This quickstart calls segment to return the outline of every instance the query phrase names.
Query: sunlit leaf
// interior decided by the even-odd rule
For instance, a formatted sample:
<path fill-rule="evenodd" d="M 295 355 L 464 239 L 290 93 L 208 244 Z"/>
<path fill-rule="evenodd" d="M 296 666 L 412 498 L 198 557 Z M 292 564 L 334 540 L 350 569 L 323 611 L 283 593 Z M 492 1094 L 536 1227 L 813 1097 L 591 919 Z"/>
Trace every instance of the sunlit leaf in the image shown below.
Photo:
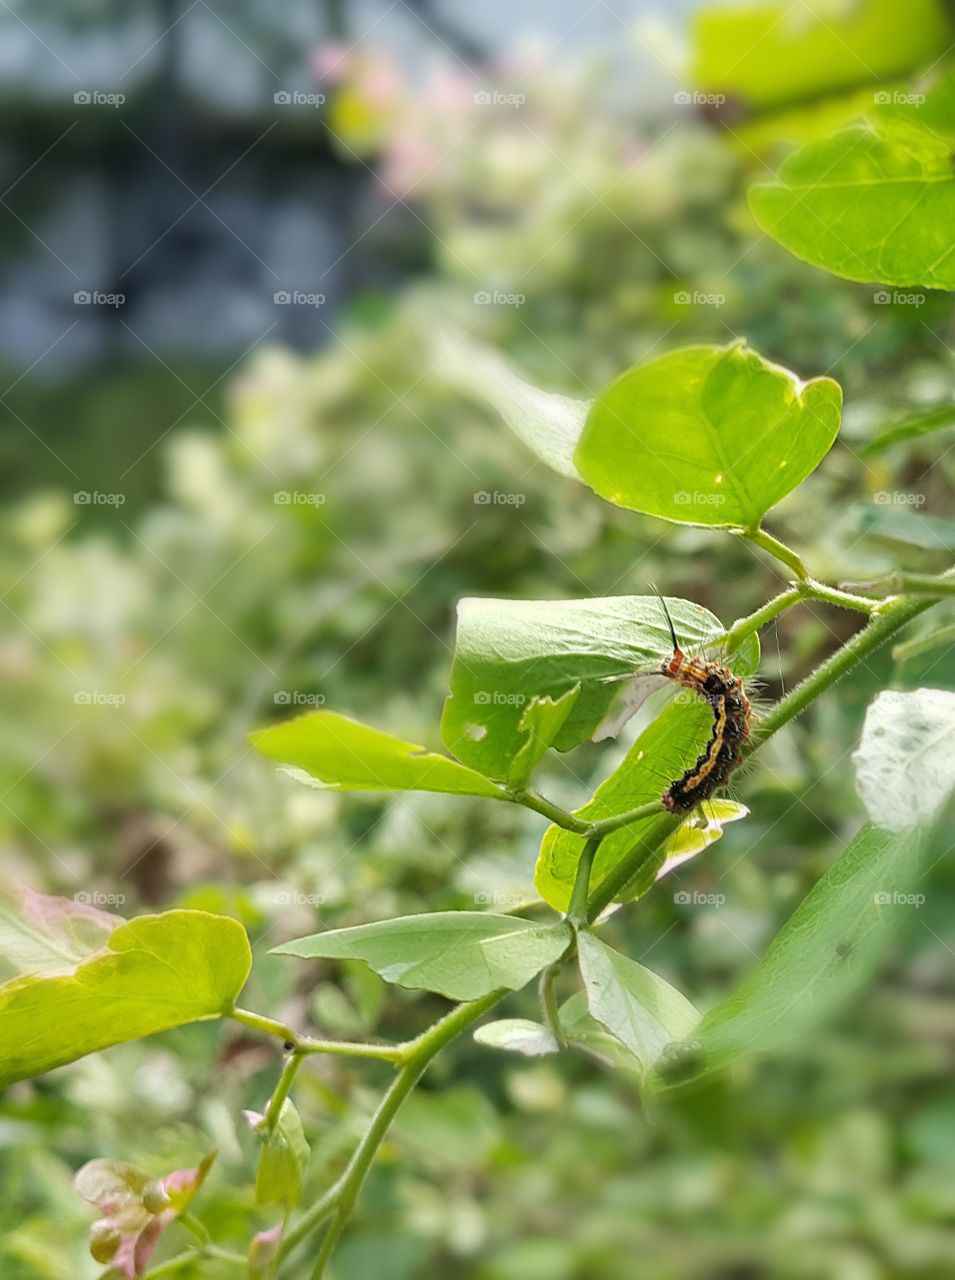
<path fill-rule="evenodd" d="M 826 376 L 803 383 L 796 375 L 737 342 L 725 347 L 703 346 L 679 349 L 631 369 L 616 379 L 595 401 L 574 457 L 582 477 L 597 493 L 615 504 L 672 521 L 707 526 L 756 528 L 767 511 L 816 469 L 836 438 L 840 421 L 841 389 Z"/>
<path fill-rule="evenodd" d="M 25 974 L 0 985 L 0 1088 L 16 1080 L 36 1075 L 100 1049 L 194 1021 L 222 1016 L 231 1006 L 246 980 L 252 959 L 245 929 L 235 920 L 198 911 L 176 910 L 119 924 L 101 949 L 58 976 Z"/>
<path fill-rule="evenodd" d="M 849 4 L 839 0 L 781 0 L 777 2 L 727 6 L 705 5 L 694 14 L 692 82 L 703 91 L 725 95 L 731 108 L 738 104 L 756 108 L 773 108 L 855 87 L 862 79 L 871 78 L 869 101 L 885 79 L 919 70 L 947 51 L 953 38 L 941 0 L 914 0 L 901 6 L 896 0 L 872 0 Z"/>
<path fill-rule="evenodd" d="M 419 790 L 503 798 L 503 792 L 484 777 L 457 761 L 330 711 L 317 710 L 253 733 L 250 740 L 262 754 L 301 771 L 332 789 L 377 791 L 400 790 Z"/>
<path fill-rule="evenodd" d="M 826 138 L 801 147 L 785 161 L 775 181 L 755 184 L 750 191 L 750 207 L 761 228 L 799 258 L 848 279 L 895 285 L 955 289 L 955 256 L 950 229 L 955 221 L 955 169 L 951 163 L 955 137 L 955 77 L 947 77 L 925 97 L 915 91 L 875 106 L 861 121 Z"/>

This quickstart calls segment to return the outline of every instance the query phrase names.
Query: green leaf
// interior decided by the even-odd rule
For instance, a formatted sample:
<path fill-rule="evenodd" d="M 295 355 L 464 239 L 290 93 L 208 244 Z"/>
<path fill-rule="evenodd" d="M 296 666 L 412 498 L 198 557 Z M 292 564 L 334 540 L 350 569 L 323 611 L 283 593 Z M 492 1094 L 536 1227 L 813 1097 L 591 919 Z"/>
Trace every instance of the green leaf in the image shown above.
<path fill-rule="evenodd" d="M 557 1052 L 560 1047 L 548 1028 L 538 1023 L 524 1019 L 502 1019 L 482 1025 L 473 1034 L 474 1040 L 483 1045 L 531 1057 L 542 1056 Z"/>
<path fill-rule="evenodd" d="M 712 711 L 700 699 L 672 703 L 642 732 L 617 770 L 601 784 L 590 801 L 577 811 L 575 815 L 591 822 L 610 818 L 661 797 L 669 782 L 678 777 L 696 760 L 712 733 Z M 559 911 L 567 911 L 584 838 L 553 825 L 545 832 L 535 870 L 535 887 L 547 903 Z M 638 891 L 620 894 L 621 902 L 650 888 L 669 857 L 692 856 L 722 836 L 722 823 L 747 815 L 745 808 L 717 799 L 703 806 L 703 826 L 696 816 L 689 817 L 658 853 Z M 590 887 L 594 891 L 627 856 L 652 817 L 609 833 L 599 846 L 591 873 Z"/>
<path fill-rule="evenodd" d="M 871 822 L 895 833 L 931 824 L 955 789 L 955 691 L 924 688 L 908 692 L 882 691 L 868 708 L 859 746 L 853 755 L 857 785 Z"/>
<path fill-rule="evenodd" d="M 626 1047 L 646 1070 L 652 1068 L 670 1044 L 684 1041 L 699 1023 L 699 1013 L 682 994 L 655 973 L 607 946 L 588 930 L 577 935 L 579 960 L 590 1014 Z"/>
<path fill-rule="evenodd" d="M 606 717 L 620 707 L 635 684 L 652 691 L 654 675 L 673 648 L 659 599 L 655 596 L 622 596 L 581 600 L 523 601 L 467 598 L 460 601 L 450 694 L 444 708 L 441 730 L 445 745 L 462 761 L 491 778 L 507 779 L 519 754 L 527 748 L 527 731 L 520 726 L 534 698 L 562 700 L 579 684 L 580 692 L 570 705 L 552 744 L 558 751 L 567 751 L 596 735 Z M 668 605 L 681 642 L 689 653 L 699 651 L 724 630 L 712 613 L 690 602 L 669 598 Z M 743 671 L 754 669 L 759 644 L 750 637 L 741 653 Z M 636 682 L 626 680 L 635 672 L 641 673 Z M 612 735 L 605 725 L 600 737 Z"/>
<path fill-rule="evenodd" d="M 861 445 L 857 451 L 861 459 L 875 456 L 896 444 L 925 436 L 955 426 L 955 404 L 949 402 L 927 408 L 907 415 Z"/>
<path fill-rule="evenodd" d="M 556 699 L 534 696 L 526 707 L 517 727 L 525 737 L 524 745 L 515 754 L 508 772 L 507 783 L 510 788 L 522 788 L 526 786 L 534 769 L 553 743 L 568 717 L 581 692 L 579 683 Z"/>
<path fill-rule="evenodd" d="M 62 972 L 64 967 L 77 964 L 99 948 L 123 920 L 75 898 L 71 900 L 39 893 L 15 882 L 0 880 L 0 961 L 15 972 L 38 974 Z"/>
<path fill-rule="evenodd" d="M 921 905 L 912 890 L 921 871 L 921 842 L 916 832 L 890 833 L 865 825 L 802 903 L 770 945 L 764 957 L 737 990 L 705 1016 L 691 1044 L 708 1069 L 715 1069 L 745 1053 L 764 1051 L 800 1037 L 871 975 L 893 931 Z"/>
<path fill-rule="evenodd" d="M 448 338 L 438 334 L 436 341 L 438 348 L 437 370 L 463 391 L 495 409 L 514 432 L 542 461 L 563 476 L 580 479 L 572 458 L 591 402 L 543 391 L 521 379 L 497 353 L 467 341 L 458 335 Z"/>
<path fill-rule="evenodd" d="M 941 517 L 918 514 L 904 506 L 879 505 L 858 506 L 853 511 L 860 534 L 872 535 L 893 543 L 900 543 L 925 550 L 948 554 L 955 551 L 955 521 Z"/>
<path fill-rule="evenodd" d="M 642 1077 L 644 1073 L 642 1064 L 624 1044 L 602 1026 L 589 1012 L 586 992 L 580 990 L 570 997 L 560 1008 L 558 1017 L 562 1033 L 568 1047 L 575 1048 L 587 1053 L 605 1066 L 618 1070 L 634 1072 Z"/>
<path fill-rule="evenodd" d="M 237 921 L 196 911 L 176 910 L 123 922 L 112 932 L 103 948 L 61 975 L 24 975 L 0 985 L 0 1086 L 39 1074 L 103 1048 L 192 1022 L 222 1016 L 228 1011 L 248 976 L 252 956 L 244 928 Z"/>
<path fill-rule="evenodd" d="M 598 397 L 590 413 L 575 456 L 581 476 L 597 493 L 617 505 L 672 521 L 705 526 L 756 528 L 764 514 L 816 469 L 838 435 L 842 393 L 836 381 L 823 377 L 806 382 L 738 342 L 725 346 L 698 346 L 674 351 L 623 373 Z"/>
<path fill-rule="evenodd" d="M 456 1000 L 472 1000 L 499 988 L 519 989 L 565 952 L 572 937 L 566 923 L 536 924 L 514 917 L 475 912 L 436 912 L 326 932 L 287 942 L 273 949 L 273 953 L 307 958 L 362 959 L 385 980 L 407 988 L 430 990 Z"/>
<path fill-rule="evenodd" d="M 817 0 L 783 1 L 742 6 L 704 6 L 693 18 L 694 56 L 691 79 L 701 90 L 720 93 L 733 102 L 752 108 L 774 108 L 851 88 L 870 77 L 876 89 L 879 81 L 921 69 L 948 50 L 952 37 L 941 0 L 876 0 L 847 4 L 839 0 L 827 5 Z"/>
<path fill-rule="evenodd" d="M 317 710 L 251 734 L 251 741 L 262 754 L 305 773 L 331 789 L 376 791 L 419 790 L 505 799 L 504 793 L 484 777 L 454 760 L 327 710 Z"/>
<path fill-rule="evenodd" d="M 826 138 L 801 147 L 785 161 L 776 180 L 751 187 L 749 204 L 760 227 L 796 256 L 846 279 L 895 285 L 955 289 L 955 259 L 950 230 L 955 220 L 955 170 L 951 160 L 955 138 L 955 77 L 949 75 L 923 100 L 919 93 L 874 107 L 861 121 Z"/>
<path fill-rule="evenodd" d="M 297 1204 L 310 1153 L 299 1114 L 290 1099 L 285 1099 L 273 1132 L 265 1135 L 258 1162 L 255 1185 L 256 1199 L 259 1204 L 283 1203 L 291 1208 Z"/>

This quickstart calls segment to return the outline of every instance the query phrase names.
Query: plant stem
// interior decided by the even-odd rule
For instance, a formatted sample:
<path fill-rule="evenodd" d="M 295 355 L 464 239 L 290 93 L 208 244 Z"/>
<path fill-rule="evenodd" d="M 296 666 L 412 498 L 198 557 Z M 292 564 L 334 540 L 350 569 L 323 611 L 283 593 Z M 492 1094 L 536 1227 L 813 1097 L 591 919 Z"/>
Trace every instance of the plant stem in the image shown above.
<path fill-rule="evenodd" d="M 400 1047 L 402 1066 L 383 1096 L 372 1118 L 368 1129 L 340 1178 L 302 1218 L 283 1243 L 279 1255 L 282 1260 L 322 1221 L 334 1210 L 336 1215 L 327 1232 L 316 1260 L 313 1280 L 320 1280 L 329 1257 L 352 1211 L 368 1171 L 396 1113 L 435 1056 L 453 1039 L 472 1025 L 509 992 L 500 988 L 474 1001 L 458 1005 L 418 1037 Z"/>
<path fill-rule="evenodd" d="M 564 1041 L 560 1025 L 559 1015 L 554 984 L 562 961 L 558 961 L 544 969 L 541 975 L 539 986 L 539 991 L 543 1022 L 557 1043 L 562 1045 Z"/>
<path fill-rule="evenodd" d="M 576 928 L 587 921 L 587 915 L 590 879 L 595 856 L 601 843 L 601 837 L 588 839 L 581 852 L 566 919 Z"/>
<path fill-rule="evenodd" d="M 585 820 L 579 819 L 565 810 L 529 789 L 519 789 L 509 793 L 509 799 L 540 814 L 561 827 L 579 834 L 588 835 L 591 825 Z"/>
<path fill-rule="evenodd" d="M 269 1101 L 265 1115 L 265 1129 L 269 1136 L 273 1133 L 278 1122 L 284 1103 L 287 1098 L 296 1075 L 304 1059 L 304 1054 L 294 1051 L 289 1054 L 275 1089 Z"/>
<path fill-rule="evenodd" d="M 807 567 L 798 554 L 778 539 L 774 537 L 761 527 L 761 525 L 751 529 L 740 529 L 733 532 L 765 550 L 792 570 L 801 581 L 808 581 L 811 576 Z"/>
<path fill-rule="evenodd" d="M 911 640 L 903 642 L 893 647 L 891 656 L 898 661 L 905 661 L 921 655 L 943 645 L 955 642 L 955 623 L 933 631 L 926 635 L 917 637 Z"/>
<path fill-rule="evenodd" d="M 657 815 L 660 811 L 662 806 L 660 800 L 654 800 L 643 804 L 627 812 L 588 824 L 587 833 L 588 839 L 600 841 L 607 835 L 623 827 Z"/>
<path fill-rule="evenodd" d="M 819 600 L 862 613 L 870 616 L 879 603 L 858 595 L 811 579 L 800 585 L 802 598 Z"/>
<path fill-rule="evenodd" d="M 893 573 L 880 580 L 856 584 L 861 590 L 886 590 L 896 593 L 924 594 L 938 596 L 946 596 L 955 594 L 955 580 L 950 570 L 940 577 L 932 574 L 902 571 Z"/>
<path fill-rule="evenodd" d="M 804 593 L 800 586 L 792 586 L 769 601 L 763 606 L 751 614 L 736 620 L 722 636 L 717 638 L 717 642 L 734 649 L 741 641 L 780 614 L 804 599 Z"/>
<path fill-rule="evenodd" d="M 232 1008 L 227 1015 L 231 1019 L 260 1032 L 276 1037 L 291 1046 L 297 1055 L 326 1054 L 376 1059 L 393 1063 L 399 1062 L 401 1057 L 400 1047 L 359 1042 L 334 1041 L 302 1036 L 285 1024 L 263 1015 L 239 1008 Z"/>

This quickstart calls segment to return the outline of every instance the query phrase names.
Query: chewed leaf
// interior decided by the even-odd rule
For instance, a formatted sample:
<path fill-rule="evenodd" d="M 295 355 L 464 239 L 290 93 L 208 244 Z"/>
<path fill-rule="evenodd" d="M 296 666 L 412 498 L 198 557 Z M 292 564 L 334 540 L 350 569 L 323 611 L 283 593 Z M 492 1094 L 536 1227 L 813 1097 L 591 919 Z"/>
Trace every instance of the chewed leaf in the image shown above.
<path fill-rule="evenodd" d="M 656 873 L 655 879 L 659 880 L 683 863 L 691 859 L 721 838 L 724 826 L 728 823 L 738 821 L 748 816 L 750 811 L 744 804 L 725 799 L 711 799 L 701 804 L 699 815 L 682 825 L 665 844 L 665 860 Z"/>
<path fill-rule="evenodd" d="M 508 779 L 527 743 L 527 731 L 520 726 L 534 698 L 560 702 L 567 710 L 551 743 L 557 751 L 566 751 L 590 739 L 612 710 L 633 672 L 653 673 L 672 652 L 672 643 L 659 598 L 649 595 L 546 601 L 520 601 L 466 598 L 460 601 L 450 693 L 443 712 L 441 730 L 445 745 L 458 759 L 490 778 Z M 680 639 L 687 652 L 698 652 L 724 632 L 719 620 L 707 610 L 683 599 L 666 599 Z M 731 659 L 742 675 L 756 669 L 759 642 L 751 636 Z M 579 684 L 580 692 L 566 705 L 562 700 Z"/>
<path fill-rule="evenodd" d="M 525 735 L 525 742 L 513 758 L 507 779 L 508 787 L 519 788 L 526 785 L 534 768 L 552 744 L 563 726 L 580 693 L 580 685 L 576 684 L 560 697 L 553 699 L 547 696 L 532 698 L 520 720 L 518 727 L 520 732 Z"/>
<path fill-rule="evenodd" d="M 857 785 L 871 821 L 888 831 L 901 832 L 930 824 L 955 789 L 955 692 L 925 688 L 910 692 L 885 691 L 879 694 L 868 709 L 859 746 L 853 755 Z"/>
<path fill-rule="evenodd" d="M 317 710 L 251 734 L 251 741 L 262 754 L 301 771 L 333 789 L 377 791 L 418 790 L 505 799 L 504 792 L 483 776 L 457 761 L 330 711 Z"/>
<path fill-rule="evenodd" d="M 590 413 L 575 456 L 581 475 L 599 495 L 620 506 L 676 522 L 716 527 L 756 528 L 766 512 L 817 468 L 838 434 L 842 399 L 839 385 L 825 376 L 806 382 L 738 342 L 725 347 L 703 346 L 679 349 L 623 373 L 598 397 Z"/>
<path fill-rule="evenodd" d="M 428 990 L 459 1000 L 473 1000 L 500 988 L 519 989 L 565 952 L 572 938 L 567 924 L 537 924 L 515 917 L 479 912 L 437 912 L 320 933 L 285 943 L 273 949 L 273 953 L 309 958 L 361 959 L 387 981 L 407 988 Z"/>

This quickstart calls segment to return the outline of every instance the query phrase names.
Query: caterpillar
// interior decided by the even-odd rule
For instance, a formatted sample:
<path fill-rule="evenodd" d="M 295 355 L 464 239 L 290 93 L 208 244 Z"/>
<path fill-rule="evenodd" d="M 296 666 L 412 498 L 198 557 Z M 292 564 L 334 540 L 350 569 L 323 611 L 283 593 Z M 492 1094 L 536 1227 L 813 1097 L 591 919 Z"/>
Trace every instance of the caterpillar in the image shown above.
<path fill-rule="evenodd" d="M 680 778 L 671 781 L 662 798 L 662 803 L 670 812 L 686 814 L 727 783 L 731 772 L 742 762 L 742 747 L 750 732 L 751 714 L 750 703 L 743 690 L 742 682 L 726 667 L 705 659 L 688 659 L 681 650 L 665 600 L 660 597 L 673 644 L 673 656 L 661 664 L 661 674 L 696 694 L 712 708 L 714 717 L 712 733 L 707 745 L 694 764 L 687 769 Z"/>

